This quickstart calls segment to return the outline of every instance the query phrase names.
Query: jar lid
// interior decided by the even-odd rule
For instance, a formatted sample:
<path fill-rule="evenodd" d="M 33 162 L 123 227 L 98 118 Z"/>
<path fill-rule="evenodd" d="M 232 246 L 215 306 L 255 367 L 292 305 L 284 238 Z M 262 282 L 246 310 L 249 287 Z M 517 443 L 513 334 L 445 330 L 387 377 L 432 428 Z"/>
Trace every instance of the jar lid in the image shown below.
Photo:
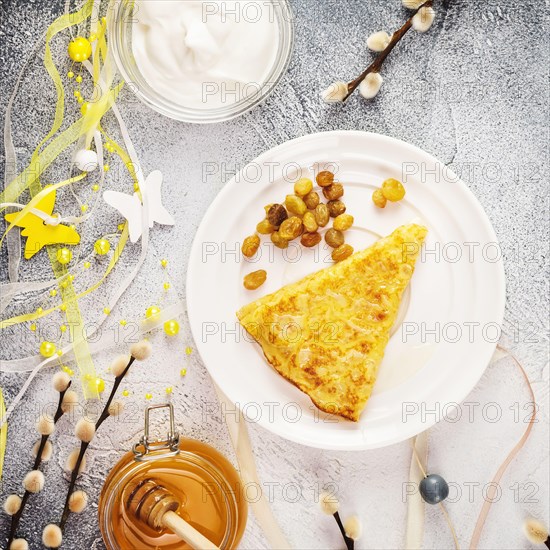
<path fill-rule="evenodd" d="M 244 532 L 247 516 L 247 505 L 239 475 L 229 461 L 211 446 L 196 440 L 179 437 L 174 428 L 172 405 L 163 405 L 148 408 L 145 413 L 146 425 L 143 437 L 131 452 L 126 453 L 108 475 L 101 493 L 98 509 L 100 527 L 107 550 L 118 550 L 122 548 L 151 548 L 179 550 L 190 547 L 167 529 L 155 530 L 133 514 L 129 501 L 137 485 L 149 479 L 166 489 L 179 500 L 180 506 L 176 512 L 184 519 L 220 548 L 235 548 Z M 170 431 L 165 441 L 152 441 L 149 432 L 149 411 L 158 408 L 169 408 L 171 421 Z"/>

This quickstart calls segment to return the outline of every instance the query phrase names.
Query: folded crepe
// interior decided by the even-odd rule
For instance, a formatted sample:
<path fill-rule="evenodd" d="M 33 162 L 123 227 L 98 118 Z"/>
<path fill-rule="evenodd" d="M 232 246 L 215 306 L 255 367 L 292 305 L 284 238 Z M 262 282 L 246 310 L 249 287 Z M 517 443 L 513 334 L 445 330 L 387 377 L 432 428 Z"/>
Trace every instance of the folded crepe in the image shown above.
<path fill-rule="evenodd" d="M 357 421 L 371 394 L 390 334 L 391 329 L 397 317 L 403 293 L 411 278 L 427 229 L 421 225 L 411 224 L 398 227 L 391 235 L 381 239 L 368 248 L 336 264 L 321 270 L 247 305 L 236 313 L 242 325 L 261 346 L 267 361 L 280 374 L 308 395 L 316 406 L 323 411 Z"/>

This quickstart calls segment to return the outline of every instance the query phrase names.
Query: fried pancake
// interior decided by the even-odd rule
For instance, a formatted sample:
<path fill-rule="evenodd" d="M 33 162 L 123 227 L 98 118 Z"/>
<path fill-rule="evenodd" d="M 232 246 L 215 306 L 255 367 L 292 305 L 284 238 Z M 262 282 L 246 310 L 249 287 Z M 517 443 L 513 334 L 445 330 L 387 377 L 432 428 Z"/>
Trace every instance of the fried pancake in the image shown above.
<path fill-rule="evenodd" d="M 390 334 L 390 330 L 396 319 L 402 295 L 410 280 L 427 231 L 425 227 L 416 224 L 402 225 L 390 235 L 381 239 L 365 250 L 356 253 L 341 262 L 321 270 L 247 305 L 236 313 L 242 325 L 261 346 L 267 361 L 284 377 L 308 395 L 319 409 L 354 421 L 358 420 L 371 394 Z"/>

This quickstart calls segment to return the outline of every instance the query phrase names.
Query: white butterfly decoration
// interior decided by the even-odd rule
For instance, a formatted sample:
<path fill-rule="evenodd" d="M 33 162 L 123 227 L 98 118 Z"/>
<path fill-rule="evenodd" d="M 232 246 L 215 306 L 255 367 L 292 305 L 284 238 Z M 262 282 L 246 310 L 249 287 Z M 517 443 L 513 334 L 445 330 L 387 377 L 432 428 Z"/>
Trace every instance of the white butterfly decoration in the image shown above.
<path fill-rule="evenodd" d="M 137 193 L 130 195 L 119 192 L 109 190 L 104 192 L 103 197 L 105 202 L 120 212 L 124 218 L 128 221 L 130 242 L 134 243 L 142 236 L 142 213 L 143 205 Z M 154 222 L 164 225 L 174 225 L 174 220 L 170 214 L 163 206 L 161 200 L 161 196 L 162 174 L 159 170 L 155 170 L 148 175 L 144 183 L 141 187 L 142 196 L 144 196 L 147 209 L 149 228 L 153 227 Z"/>

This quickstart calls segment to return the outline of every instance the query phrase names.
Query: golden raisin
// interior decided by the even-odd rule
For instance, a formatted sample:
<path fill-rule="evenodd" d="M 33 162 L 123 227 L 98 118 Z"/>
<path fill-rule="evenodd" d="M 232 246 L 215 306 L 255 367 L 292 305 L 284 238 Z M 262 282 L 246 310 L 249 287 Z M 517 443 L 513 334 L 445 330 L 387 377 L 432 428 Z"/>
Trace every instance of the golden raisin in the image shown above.
<path fill-rule="evenodd" d="M 326 232 L 325 236 L 325 240 L 327 244 L 333 248 L 337 248 L 344 244 L 344 236 L 342 232 L 332 228 Z"/>
<path fill-rule="evenodd" d="M 353 254 L 354 250 L 352 246 L 348 244 L 342 244 L 332 252 L 331 257 L 335 262 L 339 262 L 347 258 Z"/>
<path fill-rule="evenodd" d="M 314 191 L 312 191 L 306 195 L 303 199 L 308 209 L 313 210 L 314 210 L 319 203 L 320 201 L 319 195 Z"/>
<path fill-rule="evenodd" d="M 295 195 L 287 195 L 285 201 L 285 206 L 289 213 L 294 214 L 300 217 L 304 215 L 307 210 L 307 207 L 304 201 L 299 197 Z"/>
<path fill-rule="evenodd" d="M 317 184 L 321 187 L 326 187 L 330 185 L 334 182 L 334 175 L 332 172 L 328 171 L 322 171 L 317 174 L 316 179 Z"/>
<path fill-rule="evenodd" d="M 263 220 L 263 221 L 257 224 L 256 228 L 257 232 L 264 235 L 272 233 L 275 229 L 275 227 L 266 219 Z"/>
<path fill-rule="evenodd" d="M 395 202 L 399 201 L 403 199 L 405 195 L 405 190 L 401 182 L 393 178 L 389 178 L 384 181 L 382 185 L 382 192 L 385 198 L 391 202 Z"/>
<path fill-rule="evenodd" d="M 243 255 L 250 258 L 256 253 L 260 245 L 260 237 L 257 235 L 251 235 L 253 236 L 246 237 L 242 245 L 242 251 Z"/>
<path fill-rule="evenodd" d="M 311 179 L 307 178 L 301 178 L 296 182 L 294 186 L 294 190 L 295 194 L 301 197 L 305 197 L 307 195 L 311 192 L 313 187 L 313 183 Z"/>
<path fill-rule="evenodd" d="M 354 219 L 353 215 L 347 214 L 340 214 L 334 219 L 333 224 L 333 228 L 340 231 L 345 231 L 349 229 L 353 225 Z"/>
<path fill-rule="evenodd" d="M 372 199 L 373 201 L 376 206 L 380 208 L 385 208 L 386 204 L 387 204 L 387 200 L 383 193 L 381 189 L 377 189 L 373 192 Z"/>
<path fill-rule="evenodd" d="M 244 287 L 248 290 L 254 290 L 260 287 L 266 281 L 267 275 L 266 270 L 257 270 L 245 276 L 243 282 Z"/>
<path fill-rule="evenodd" d="M 344 195 L 344 190 L 342 184 L 338 183 L 335 183 L 323 188 L 323 194 L 327 200 L 336 200 L 340 198 Z"/>
<path fill-rule="evenodd" d="M 286 220 L 282 223 L 279 229 L 279 233 L 282 238 L 286 240 L 292 240 L 301 235 L 303 228 L 302 220 L 296 216 L 292 216 Z"/>
<path fill-rule="evenodd" d="M 336 217 L 342 214 L 346 211 L 346 207 L 345 205 L 342 201 L 338 200 L 332 200 L 327 203 L 327 207 L 329 211 L 331 217 Z"/>
<path fill-rule="evenodd" d="M 280 204 L 272 204 L 269 209 L 267 213 L 267 219 L 271 225 L 275 227 L 279 227 L 283 221 L 288 218 L 288 214 L 284 206 Z"/>
<path fill-rule="evenodd" d="M 312 233 L 316 231 L 317 231 L 318 227 L 317 221 L 316 221 L 314 213 L 313 213 L 309 211 L 304 214 L 303 219 L 303 223 L 305 231 L 308 232 Z"/>
<path fill-rule="evenodd" d="M 309 248 L 313 247 L 320 243 L 322 239 L 321 235 L 316 232 L 307 232 L 302 235 L 300 243 L 304 246 Z"/>
<path fill-rule="evenodd" d="M 282 238 L 279 232 L 277 231 L 276 231 L 272 233 L 270 237 L 272 242 L 277 248 L 284 249 L 288 248 L 288 240 Z"/>
<path fill-rule="evenodd" d="M 315 218 L 317 223 L 319 227 L 325 227 L 330 219 L 330 213 L 327 205 L 321 202 L 315 209 Z"/>

